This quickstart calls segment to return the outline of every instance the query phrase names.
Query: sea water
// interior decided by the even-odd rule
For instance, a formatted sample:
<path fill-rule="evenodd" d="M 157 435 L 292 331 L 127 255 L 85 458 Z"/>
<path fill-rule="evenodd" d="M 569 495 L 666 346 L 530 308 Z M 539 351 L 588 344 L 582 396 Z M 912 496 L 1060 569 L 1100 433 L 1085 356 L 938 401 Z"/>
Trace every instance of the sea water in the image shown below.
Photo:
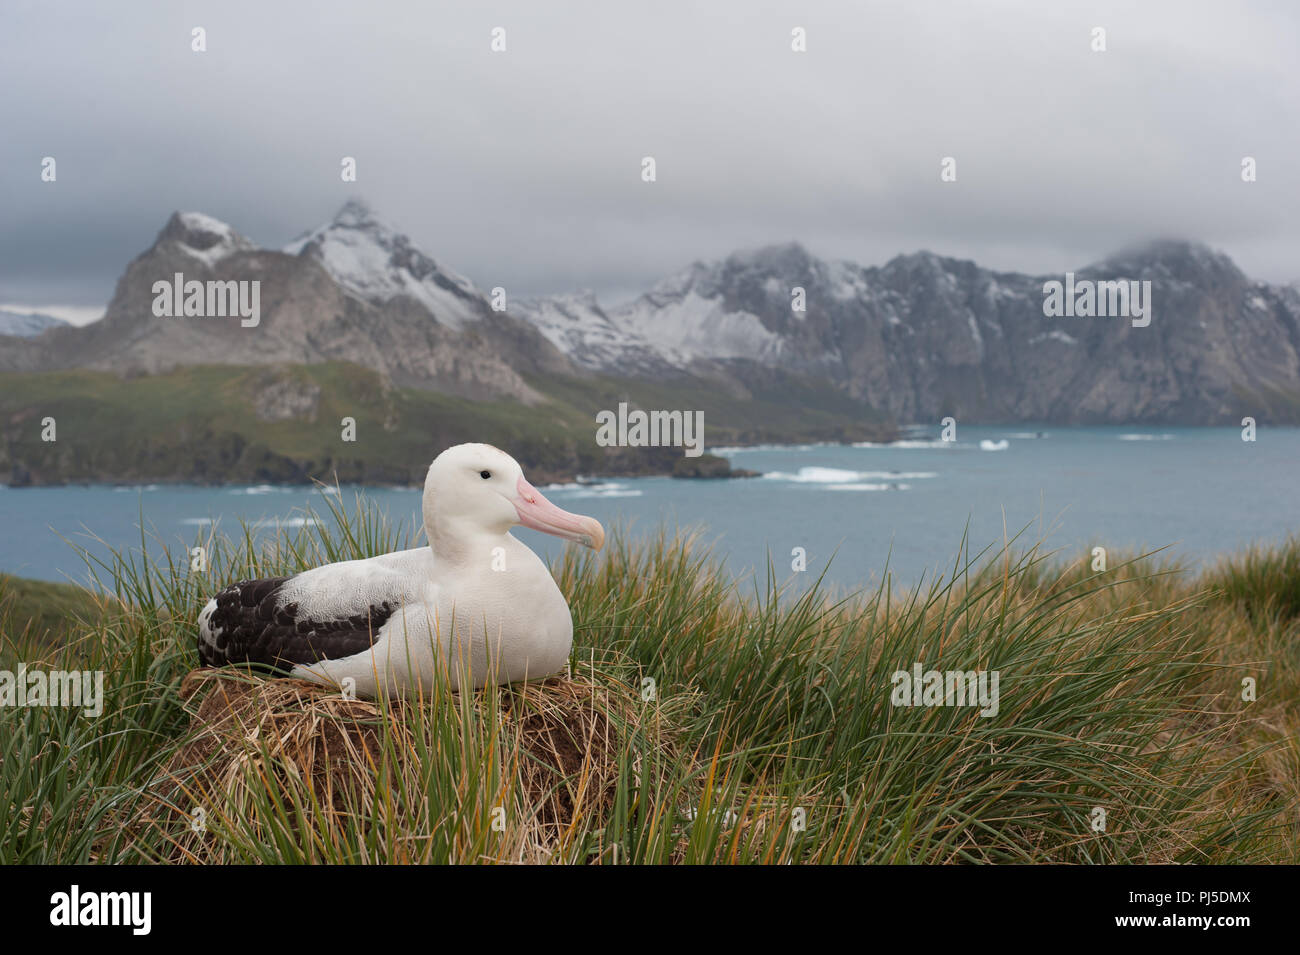
<path fill-rule="evenodd" d="M 542 488 L 557 505 L 627 529 L 633 537 L 667 529 L 696 529 L 734 576 L 765 572 L 770 559 L 780 579 L 791 578 L 801 556 L 811 575 L 829 567 L 826 578 L 844 590 L 875 586 L 888 569 L 893 586 L 906 587 L 953 571 L 965 535 L 970 555 L 1019 534 L 1019 547 L 1038 543 L 1068 559 L 1081 559 L 1099 545 L 1111 555 L 1167 548 L 1162 555 L 1194 566 L 1255 542 L 1279 541 L 1300 529 L 1300 429 L 1259 429 L 1256 442 L 1243 441 L 1238 428 L 1031 427 L 960 428 L 953 443 L 923 433 L 889 445 L 709 448 L 762 477 L 725 480 L 625 478 Z M 189 567 L 187 550 L 213 529 L 236 533 L 241 518 L 267 529 L 299 527 L 326 510 L 319 488 L 259 486 L 218 487 L 152 485 L 0 489 L 0 572 L 53 580 L 85 580 L 85 566 L 70 542 L 102 556 L 108 547 L 140 550 L 142 520 L 151 553 L 166 544 L 182 567 Z M 418 489 L 341 488 L 349 508 L 357 490 L 374 500 L 395 523 L 418 528 Z M 549 558 L 567 545 L 532 531 L 517 530 L 519 537 Z"/>

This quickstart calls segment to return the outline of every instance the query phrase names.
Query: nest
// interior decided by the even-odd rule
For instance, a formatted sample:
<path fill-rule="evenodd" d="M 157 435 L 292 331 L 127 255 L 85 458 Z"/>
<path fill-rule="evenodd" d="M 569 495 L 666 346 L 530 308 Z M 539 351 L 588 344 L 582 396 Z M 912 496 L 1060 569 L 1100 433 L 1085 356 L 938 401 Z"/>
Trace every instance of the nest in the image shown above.
<path fill-rule="evenodd" d="M 188 673 L 180 689 L 191 715 L 190 731 L 147 793 L 146 807 L 128 822 L 128 829 L 161 831 L 166 862 L 248 861 L 249 844 L 264 846 L 258 858 L 280 862 L 279 851 L 288 841 L 310 857 L 386 862 L 439 858 L 538 861 L 553 857 L 574 831 L 600 829 L 615 800 L 622 748 L 642 717 L 632 689 L 583 677 L 550 679 L 544 683 L 490 688 L 428 702 L 348 700 L 332 689 L 292 679 L 260 679 L 232 669 L 204 669 Z M 500 803 L 511 807 L 492 820 L 492 808 L 472 805 L 483 790 L 467 784 L 458 811 L 431 812 L 408 795 L 421 791 L 430 760 L 448 760 L 444 774 L 464 773 L 464 754 L 442 744 L 448 718 L 471 726 L 465 746 L 492 748 L 491 764 L 500 768 Z M 442 738 L 428 728 L 437 719 L 444 720 Z M 366 839 L 378 826 L 383 837 Z"/>

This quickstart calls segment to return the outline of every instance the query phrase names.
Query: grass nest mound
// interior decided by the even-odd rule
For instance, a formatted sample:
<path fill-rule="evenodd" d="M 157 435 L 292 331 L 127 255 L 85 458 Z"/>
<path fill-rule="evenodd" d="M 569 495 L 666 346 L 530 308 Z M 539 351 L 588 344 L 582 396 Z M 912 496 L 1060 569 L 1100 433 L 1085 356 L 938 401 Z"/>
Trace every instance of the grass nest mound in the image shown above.
<path fill-rule="evenodd" d="M 613 807 L 629 735 L 640 736 L 641 709 L 631 688 L 581 675 L 462 693 L 445 692 L 437 699 L 382 701 L 347 699 L 332 689 L 293 679 L 263 679 L 234 670 L 193 670 L 182 682 L 181 695 L 191 716 L 190 729 L 150 788 L 149 807 L 132 824 L 164 827 L 171 862 L 247 861 L 250 854 L 272 863 L 292 847 L 312 846 L 318 861 L 541 861 L 551 857 L 573 832 L 597 828 Z"/>

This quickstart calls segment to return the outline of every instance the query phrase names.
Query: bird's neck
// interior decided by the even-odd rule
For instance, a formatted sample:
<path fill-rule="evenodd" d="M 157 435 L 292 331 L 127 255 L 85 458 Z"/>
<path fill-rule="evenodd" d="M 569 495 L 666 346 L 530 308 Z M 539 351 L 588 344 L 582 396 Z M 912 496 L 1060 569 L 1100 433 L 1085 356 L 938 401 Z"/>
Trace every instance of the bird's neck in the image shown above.
<path fill-rule="evenodd" d="M 503 548 L 507 548 L 514 540 L 507 531 L 495 531 L 453 519 L 435 519 L 430 527 L 426 522 L 426 534 L 439 565 L 473 568 L 480 567 L 490 569 Z"/>

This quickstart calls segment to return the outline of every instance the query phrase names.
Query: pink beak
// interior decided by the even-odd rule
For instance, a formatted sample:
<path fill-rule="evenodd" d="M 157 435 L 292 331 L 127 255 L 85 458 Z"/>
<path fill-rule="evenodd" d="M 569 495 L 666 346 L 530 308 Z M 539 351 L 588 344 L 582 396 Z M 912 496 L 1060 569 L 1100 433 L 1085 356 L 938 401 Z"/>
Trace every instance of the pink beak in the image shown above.
<path fill-rule="evenodd" d="M 518 499 L 514 502 L 521 525 L 539 531 L 582 544 L 598 551 L 603 546 L 604 532 L 600 523 L 593 518 L 571 513 L 559 508 L 548 500 L 521 475 L 517 483 Z"/>

